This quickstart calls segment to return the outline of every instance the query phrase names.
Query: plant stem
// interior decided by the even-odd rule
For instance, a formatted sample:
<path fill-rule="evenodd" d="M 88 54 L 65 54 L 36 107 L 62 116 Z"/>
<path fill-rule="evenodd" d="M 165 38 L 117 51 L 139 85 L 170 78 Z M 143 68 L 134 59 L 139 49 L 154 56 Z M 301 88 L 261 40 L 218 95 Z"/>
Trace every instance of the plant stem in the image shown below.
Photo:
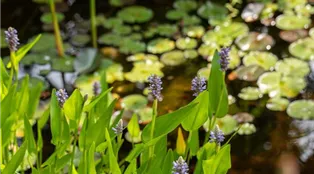
<path fill-rule="evenodd" d="M 72 151 L 71 163 L 70 168 L 70 174 L 72 174 L 72 172 L 74 165 L 74 160 L 76 147 L 77 141 L 77 135 L 76 137 L 77 129 L 74 136 L 74 141 Z"/>
<path fill-rule="evenodd" d="M 91 26 L 92 40 L 92 44 L 94 48 L 97 48 L 97 36 L 96 15 L 95 0 L 90 0 L 90 16 Z"/>
<path fill-rule="evenodd" d="M 13 69 L 13 73 L 14 72 L 11 77 L 12 79 L 11 78 L 12 82 L 15 74 L 15 80 L 19 79 L 18 78 L 18 67 L 19 69 L 18 65 L 16 66 L 15 64 L 16 56 L 14 51 L 10 51 L 10 57 L 11 65 L 11 69 Z"/>
<path fill-rule="evenodd" d="M 49 4 L 51 12 L 53 23 L 55 38 L 56 42 L 57 52 L 59 56 L 60 57 L 64 57 L 64 51 L 63 44 L 60 32 L 59 24 L 57 18 L 55 8 L 54 0 L 48 0 L 49 2 Z"/>
<path fill-rule="evenodd" d="M 152 123 L 150 135 L 150 139 L 151 141 L 154 137 L 154 136 L 155 123 L 157 115 L 157 110 L 158 100 L 156 99 L 154 99 L 153 106 L 153 110 Z M 154 145 L 152 145 L 149 149 L 149 157 L 152 158 L 154 154 Z"/>

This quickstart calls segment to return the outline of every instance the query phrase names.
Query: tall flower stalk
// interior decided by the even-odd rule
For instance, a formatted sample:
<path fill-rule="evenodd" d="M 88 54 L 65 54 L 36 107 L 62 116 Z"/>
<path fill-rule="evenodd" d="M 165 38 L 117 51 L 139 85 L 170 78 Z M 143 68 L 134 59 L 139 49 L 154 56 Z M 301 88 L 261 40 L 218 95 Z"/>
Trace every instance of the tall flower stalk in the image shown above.
<path fill-rule="evenodd" d="M 17 80 L 18 76 L 18 64 L 16 58 L 15 52 L 17 51 L 17 48 L 20 43 L 19 44 L 18 34 L 17 30 L 12 27 L 9 27 L 7 31 L 5 31 L 5 40 L 8 44 L 10 51 L 10 59 L 12 68 L 11 69 L 11 76 L 12 78 L 15 71 L 16 78 Z"/>
<path fill-rule="evenodd" d="M 57 52 L 59 56 L 60 57 L 64 57 L 64 51 L 62 38 L 60 32 L 59 24 L 57 19 L 55 7 L 54 0 L 49 0 L 49 4 L 51 12 L 53 23 L 55 37 Z"/>
<path fill-rule="evenodd" d="M 95 0 L 90 0 L 90 16 L 91 28 L 92 40 L 92 44 L 94 48 L 97 48 L 97 30 L 96 26 L 97 28 L 96 23 L 96 13 Z"/>

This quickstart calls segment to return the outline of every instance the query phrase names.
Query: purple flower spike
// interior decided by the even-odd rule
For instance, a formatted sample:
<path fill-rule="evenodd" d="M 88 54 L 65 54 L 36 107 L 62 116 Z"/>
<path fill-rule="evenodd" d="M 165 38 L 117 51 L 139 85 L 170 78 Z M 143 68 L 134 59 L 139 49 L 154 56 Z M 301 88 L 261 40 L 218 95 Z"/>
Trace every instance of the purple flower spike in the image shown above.
<path fill-rule="evenodd" d="M 20 43 L 19 42 L 18 36 L 17 32 L 18 34 L 17 30 L 11 27 L 9 27 L 7 31 L 4 31 L 5 35 L 5 39 L 9 46 L 10 51 L 16 51 L 17 49 L 17 47 Z"/>
<path fill-rule="evenodd" d="M 124 126 L 123 128 L 124 124 L 123 126 L 123 121 L 124 120 L 120 119 L 115 128 L 114 126 L 112 129 L 116 135 L 119 135 L 123 133 Z"/>
<path fill-rule="evenodd" d="M 218 125 L 216 125 L 214 130 L 210 132 L 210 142 L 214 142 L 219 145 L 224 141 L 225 137 L 224 138 L 224 133 L 219 129 Z"/>
<path fill-rule="evenodd" d="M 229 53 L 231 49 L 230 47 L 225 47 L 227 48 L 222 48 L 220 52 L 219 53 L 220 59 L 220 63 L 221 69 L 222 71 L 226 71 L 228 69 L 229 61 L 230 60 L 229 57 Z"/>
<path fill-rule="evenodd" d="M 193 96 L 198 96 L 199 94 L 200 93 L 205 90 L 206 90 L 206 82 L 205 78 L 200 77 L 196 76 L 197 77 L 193 78 L 192 82 L 191 89 L 194 93 L 193 92 Z"/>
<path fill-rule="evenodd" d="M 65 102 L 68 98 L 68 95 L 65 89 L 58 89 L 60 90 L 56 91 L 57 100 L 58 100 L 60 107 L 64 107 L 63 106 Z"/>
<path fill-rule="evenodd" d="M 181 155 L 176 162 L 175 160 L 173 163 L 173 165 L 172 174 L 188 174 L 189 168 L 187 164 L 182 157 Z"/>
<path fill-rule="evenodd" d="M 162 87 L 162 83 L 161 78 L 156 75 L 152 75 L 148 77 L 149 86 L 150 94 L 155 98 L 153 99 L 158 99 L 156 100 L 160 101 L 162 100 L 161 91 L 163 89 Z"/>
<path fill-rule="evenodd" d="M 98 96 L 101 92 L 101 87 L 99 82 L 94 82 L 93 85 L 93 90 L 94 96 Z"/>

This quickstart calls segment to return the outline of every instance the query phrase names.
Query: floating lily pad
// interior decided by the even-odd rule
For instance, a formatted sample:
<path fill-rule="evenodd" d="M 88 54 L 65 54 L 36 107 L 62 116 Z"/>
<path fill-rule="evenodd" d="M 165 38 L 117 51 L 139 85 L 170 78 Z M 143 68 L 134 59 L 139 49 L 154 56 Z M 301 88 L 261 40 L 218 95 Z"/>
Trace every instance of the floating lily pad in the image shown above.
<path fill-rule="evenodd" d="M 274 39 L 269 35 L 264 33 L 252 32 L 251 32 L 246 35 L 239 36 L 236 40 L 235 42 L 240 49 L 244 51 L 256 51 L 269 50 L 275 43 Z"/>
<path fill-rule="evenodd" d="M 190 37 L 192 37 L 199 38 L 203 36 L 205 32 L 205 30 L 203 26 L 198 26 L 198 25 L 196 26 L 190 26 L 184 27 L 183 32 L 186 35 Z"/>
<path fill-rule="evenodd" d="M 208 64 L 207 67 L 201 68 L 199 71 L 198 69 L 197 75 L 200 77 L 204 77 L 202 78 L 208 79 L 208 78 L 210 74 L 211 68 L 211 64 Z"/>
<path fill-rule="evenodd" d="M 148 30 L 145 31 L 143 35 L 144 35 L 145 38 L 151 38 L 156 35 L 158 31 L 157 32 L 157 28 L 151 27 L 149 27 Z"/>
<path fill-rule="evenodd" d="M 246 112 L 240 112 L 234 115 L 233 116 L 235 120 L 237 120 L 238 123 L 244 123 L 253 122 L 254 118 L 254 116 Z"/>
<path fill-rule="evenodd" d="M 210 44 L 218 45 L 226 47 L 231 45 L 233 41 L 233 38 L 229 35 L 222 32 L 220 32 L 213 30 L 209 30 L 203 35 L 202 40 L 205 44 L 209 45 Z"/>
<path fill-rule="evenodd" d="M 109 29 L 122 25 L 123 23 L 122 19 L 115 17 L 111 17 L 113 18 L 109 18 L 104 21 L 103 26 L 108 29 Z"/>
<path fill-rule="evenodd" d="M 143 36 L 142 38 L 142 34 L 138 33 L 134 33 L 130 34 L 130 35 L 126 37 L 126 39 L 130 39 L 133 40 L 138 41 L 142 40 Z"/>
<path fill-rule="evenodd" d="M 289 104 L 289 100 L 284 98 L 280 98 L 276 97 L 277 98 L 272 98 L 268 100 L 266 106 L 269 110 L 276 111 L 284 111 L 287 107 Z"/>
<path fill-rule="evenodd" d="M 196 25 L 201 23 L 201 19 L 198 17 L 194 15 L 190 16 L 184 16 L 182 20 L 183 25 L 186 26 L 192 25 Z"/>
<path fill-rule="evenodd" d="M 26 55 L 20 62 L 21 64 L 28 65 L 32 65 L 34 63 L 42 65 L 49 63 L 52 58 L 50 55 L 38 53 L 33 53 Z M 56 57 L 55 55 L 54 59 Z"/>
<path fill-rule="evenodd" d="M 236 98 L 234 96 L 230 95 L 228 95 L 228 104 L 231 105 L 235 103 L 236 102 Z"/>
<path fill-rule="evenodd" d="M 68 57 L 64 57 L 66 58 L 56 58 L 52 59 L 52 64 L 51 62 L 52 70 L 63 72 L 73 72 L 74 70 L 73 64 L 74 60 L 75 59 Z"/>
<path fill-rule="evenodd" d="M 125 135 L 125 138 L 128 142 L 133 143 L 140 143 L 142 141 L 142 137 L 141 136 L 142 132 L 141 130 L 138 137 L 132 137 L 128 131 Z"/>
<path fill-rule="evenodd" d="M 238 125 L 238 123 L 232 116 L 228 115 L 224 116 L 226 117 L 218 118 L 216 124 L 218 124 L 220 129 L 223 131 L 225 135 L 229 135 L 229 134 L 233 133 Z"/>
<path fill-rule="evenodd" d="M 257 20 L 264 7 L 264 4 L 262 3 L 250 3 L 246 5 L 246 6 L 243 10 L 241 14 L 242 19 L 246 22 L 253 22 Z"/>
<path fill-rule="evenodd" d="M 41 22 L 45 23 L 46 24 L 52 24 L 53 22 L 52 18 L 52 14 L 49 12 L 50 13 L 46 13 L 42 14 L 41 19 L 40 17 Z M 64 14 L 62 13 L 58 13 L 58 12 L 56 13 L 57 21 L 60 22 L 64 19 Z"/>
<path fill-rule="evenodd" d="M 126 35 L 131 33 L 132 32 L 132 28 L 130 26 L 124 25 L 116 25 L 112 30 L 113 32 L 118 34 L 121 35 Z"/>
<path fill-rule="evenodd" d="M 187 49 L 189 50 L 185 50 L 184 53 L 184 57 L 187 59 L 194 59 L 198 57 L 198 52 L 196 50 L 192 49 Z"/>
<path fill-rule="evenodd" d="M 247 87 L 240 90 L 242 91 L 238 94 L 238 97 L 244 100 L 256 100 L 262 97 L 263 95 L 261 91 L 260 92 L 259 88 L 253 87 Z"/>
<path fill-rule="evenodd" d="M 211 25 L 215 25 L 222 22 L 226 19 L 228 12 L 227 8 L 224 7 L 224 6 L 210 2 L 208 1 L 198 9 L 197 14 L 198 12 L 198 15 L 207 20 L 208 18 Z"/>
<path fill-rule="evenodd" d="M 238 49 L 237 51 L 236 47 L 232 47 L 230 52 L 229 53 L 229 60 L 230 58 L 228 68 L 231 69 L 233 69 L 239 66 L 241 62 L 240 57 L 238 53 Z"/>
<path fill-rule="evenodd" d="M 43 52 L 49 50 L 47 49 L 55 48 L 55 36 L 53 34 L 47 33 L 43 33 L 37 43 L 33 46 L 31 50 L 35 52 Z M 31 39 L 29 40 L 31 40 L 35 39 L 33 38 Z"/>
<path fill-rule="evenodd" d="M 186 11 L 184 12 L 189 12 L 197 9 L 197 2 L 195 1 L 189 0 L 186 0 L 182 1 L 178 1 L 174 2 L 173 7 L 179 10 Z"/>
<path fill-rule="evenodd" d="M 197 45 L 197 41 L 196 39 L 192 39 L 192 38 L 187 37 L 185 38 L 179 38 L 176 42 L 176 46 L 180 49 L 191 49 L 196 47 Z"/>
<path fill-rule="evenodd" d="M 219 49 L 218 48 L 218 46 L 216 45 L 211 45 L 213 44 L 209 45 L 203 44 L 198 48 L 198 53 L 209 61 L 211 61 L 213 57 L 215 50 Z"/>
<path fill-rule="evenodd" d="M 70 42 L 74 45 L 77 46 L 82 47 L 88 43 L 89 41 L 90 43 L 90 36 L 86 34 L 77 34 L 79 35 L 75 35 L 72 37 Z"/>
<path fill-rule="evenodd" d="M 117 16 L 123 20 L 124 21 L 130 23 L 141 23 L 149 21 L 153 16 L 153 12 L 152 10 L 142 6 L 130 6 L 125 8 L 124 8 L 118 12 Z"/>
<path fill-rule="evenodd" d="M 251 65 L 249 66 L 242 66 L 238 67 L 235 71 L 236 77 L 241 80 L 250 81 L 256 81 L 259 77 L 261 75 L 266 71 L 261 67 L 257 65 Z"/>
<path fill-rule="evenodd" d="M 275 67 L 276 71 L 281 73 L 284 75 L 289 76 L 293 76 L 302 78 L 307 75 L 310 71 L 310 69 L 308 63 L 304 61 L 294 58 L 286 58 L 277 62 Z"/>
<path fill-rule="evenodd" d="M 185 62 L 186 60 L 182 51 L 177 50 L 173 50 L 175 51 L 172 51 L 162 54 L 161 58 L 161 62 L 165 64 L 165 65 L 172 66 L 177 66 Z"/>
<path fill-rule="evenodd" d="M 309 37 L 308 38 L 300 39 L 297 41 L 290 44 L 289 48 L 289 52 L 294 56 L 304 60 L 314 60 L 314 39 Z"/>
<path fill-rule="evenodd" d="M 120 49 L 119 47 L 120 52 L 126 54 L 130 54 L 130 53 L 132 54 L 142 52 L 146 50 L 146 46 L 145 43 L 142 42 L 129 39 L 124 39 L 120 45 Z"/>
<path fill-rule="evenodd" d="M 306 120 L 310 119 L 314 119 L 314 101 L 312 100 L 297 100 L 289 104 L 288 109 L 287 107 L 287 112 L 289 116 L 294 118 Z"/>
<path fill-rule="evenodd" d="M 308 34 L 307 30 L 301 29 L 299 30 L 284 30 L 279 33 L 280 38 L 288 42 L 293 42 L 299 39 L 304 38 L 307 36 L 308 36 Z"/>
<path fill-rule="evenodd" d="M 147 124 L 152 120 L 153 110 L 151 107 L 144 107 L 146 108 L 139 109 L 137 113 L 138 113 L 139 117 L 139 120 L 140 124 Z"/>
<path fill-rule="evenodd" d="M 115 81 L 122 81 L 124 80 L 123 71 L 123 66 L 121 64 L 115 63 L 111 65 L 107 68 L 106 69 L 106 79 L 108 83 L 113 83 Z"/>
<path fill-rule="evenodd" d="M 146 61 L 144 60 L 153 61 L 158 61 L 158 57 L 156 55 L 150 54 L 139 53 L 132 55 L 128 57 L 127 56 L 127 61 Z"/>
<path fill-rule="evenodd" d="M 84 48 L 86 49 L 82 49 L 74 61 L 74 68 L 77 73 L 86 73 L 91 72 L 97 68 L 96 64 L 97 66 L 96 60 L 100 58 L 100 56 L 97 51 L 97 49 L 91 48 Z"/>
<path fill-rule="evenodd" d="M 256 128 L 254 124 L 248 123 L 244 123 L 238 131 L 238 134 L 241 135 L 250 135 L 256 132 Z"/>
<path fill-rule="evenodd" d="M 281 14 L 283 15 L 279 15 L 276 19 L 276 27 L 283 30 L 295 30 L 299 29 L 308 28 L 308 27 L 311 22 L 310 18 L 308 17 L 303 16 L 289 15 Z"/>
<path fill-rule="evenodd" d="M 262 93 L 266 94 L 267 93 L 272 97 L 278 96 L 280 92 L 279 90 L 279 86 L 281 78 L 281 74 L 278 72 L 267 72 L 263 74 L 258 78 L 257 84 Z"/>
<path fill-rule="evenodd" d="M 181 19 L 185 16 L 188 15 L 185 11 L 179 10 L 174 10 L 176 9 L 172 10 L 171 10 L 166 13 L 166 18 L 170 20 L 177 20 Z"/>
<path fill-rule="evenodd" d="M 307 0 L 279 0 L 278 3 L 280 9 L 283 10 L 289 10 L 294 8 L 298 6 L 304 6 L 307 2 Z"/>
<path fill-rule="evenodd" d="M 157 29 L 157 33 L 162 36 L 170 37 L 174 35 L 178 30 L 177 26 L 176 25 L 166 24 L 161 24 L 163 25 L 158 25 Z"/>
<path fill-rule="evenodd" d="M 219 32 L 233 38 L 234 39 L 239 36 L 246 34 L 249 32 L 249 28 L 248 27 L 245 23 L 237 22 L 227 22 L 222 25 L 217 26 L 215 27 L 215 31 Z"/>
<path fill-rule="evenodd" d="M 175 48 L 175 44 L 174 41 L 173 41 L 169 39 L 158 38 L 158 39 L 153 40 L 148 43 L 147 47 L 147 51 L 151 53 L 158 54 L 172 50 Z"/>
<path fill-rule="evenodd" d="M 306 82 L 304 78 L 297 77 L 285 76 L 283 77 L 282 78 L 280 84 L 280 90 L 281 96 L 284 96 L 290 98 L 296 97 L 306 86 Z"/>
<path fill-rule="evenodd" d="M 125 79 L 126 79 L 132 82 L 141 82 L 139 83 L 147 82 L 148 77 L 152 74 L 155 74 L 161 77 L 163 77 L 164 73 L 160 70 L 165 66 L 163 64 L 158 61 L 147 60 L 145 61 L 140 61 L 136 62 L 133 64 L 134 66 L 130 72 L 125 73 Z"/>
<path fill-rule="evenodd" d="M 119 46 L 121 42 L 123 39 L 123 37 L 117 34 L 113 33 L 107 33 L 105 34 L 100 36 L 98 40 L 99 43 L 104 44 L 116 46 Z"/>
<path fill-rule="evenodd" d="M 251 52 L 243 58 L 243 62 L 245 66 L 254 65 L 258 65 L 262 67 L 266 70 L 270 70 L 273 69 L 278 59 L 275 55 L 269 52 L 265 52 L 253 51 Z"/>
<path fill-rule="evenodd" d="M 138 94 L 132 94 L 130 95 L 129 95 L 123 98 L 121 103 L 122 107 L 128 110 L 136 110 L 144 108 L 147 104 L 148 102 L 147 98 L 145 96 Z"/>

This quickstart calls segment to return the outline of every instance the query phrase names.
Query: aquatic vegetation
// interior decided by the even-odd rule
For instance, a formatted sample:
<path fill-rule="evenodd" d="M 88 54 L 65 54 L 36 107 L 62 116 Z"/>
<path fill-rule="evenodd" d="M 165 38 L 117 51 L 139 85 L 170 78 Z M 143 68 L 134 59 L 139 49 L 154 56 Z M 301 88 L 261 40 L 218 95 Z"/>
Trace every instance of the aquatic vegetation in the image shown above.
<path fill-rule="evenodd" d="M 294 118 L 301 119 L 305 120 L 312 119 L 314 118 L 314 102 L 311 100 L 296 100 L 288 105 L 287 111 L 288 115 Z"/>
<path fill-rule="evenodd" d="M 184 54 L 184 52 L 182 51 L 176 50 L 172 50 L 174 51 L 168 51 L 170 52 L 163 53 L 160 59 L 160 60 L 164 65 L 171 66 L 177 66 L 184 63 L 186 60 Z"/>

